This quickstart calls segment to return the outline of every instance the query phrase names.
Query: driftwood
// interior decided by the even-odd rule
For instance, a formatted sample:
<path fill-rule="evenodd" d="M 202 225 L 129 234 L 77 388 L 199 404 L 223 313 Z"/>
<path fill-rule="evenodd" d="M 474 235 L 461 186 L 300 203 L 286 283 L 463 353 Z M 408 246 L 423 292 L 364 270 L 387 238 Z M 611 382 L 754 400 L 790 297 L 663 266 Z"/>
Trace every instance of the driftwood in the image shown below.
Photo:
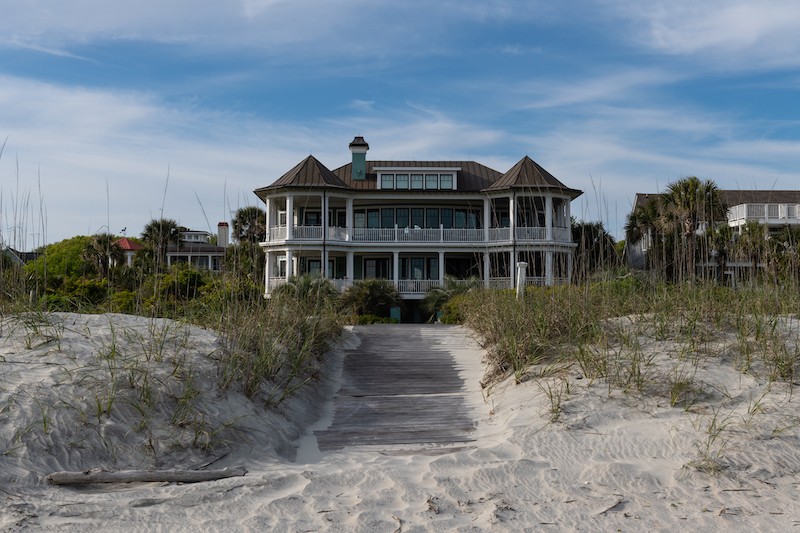
<path fill-rule="evenodd" d="M 201 482 L 246 475 L 247 471 L 242 465 L 234 467 L 215 470 L 172 470 L 150 471 L 139 470 L 123 471 L 104 471 L 100 469 L 95 469 L 79 472 L 62 471 L 49 474 L 46 479 L 53 485 L 68 485 L 102 483 L 160 482 L 175 482 L 188 483 Z"/>

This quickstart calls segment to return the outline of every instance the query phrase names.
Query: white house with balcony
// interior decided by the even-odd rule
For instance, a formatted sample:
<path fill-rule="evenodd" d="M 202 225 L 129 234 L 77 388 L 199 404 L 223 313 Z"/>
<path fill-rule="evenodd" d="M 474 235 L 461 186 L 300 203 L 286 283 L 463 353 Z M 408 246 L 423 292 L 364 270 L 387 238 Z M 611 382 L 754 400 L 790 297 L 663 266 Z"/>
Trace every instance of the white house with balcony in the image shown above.
<path fill-rule="evenodd" d="M 800 190 L 719 190 L 721 198 L 728 207 L 727 220 L 714 221 L 715 224 L 726 224 L 734 229 L 734 238 L 741 233 L 748 222 L 756 222 L 766 227 L 769 234 L 775 234 L 787 227 L 800 227 Z M 653 244 L 651 235 L 645 235 L 643 239 L 636 243 L 626 243 L 626 253 L 628 264 L 635 268 L 643 268 L 645 264 L 645 254 Z M 635 199 L 633 210 L 642 207 L 651 202 L 658 201 L 662 195 L 637 193 Z M 738 266 L 751 266 L 747 264 Z"/>
<path fill-rule="evenodd" d="M 445 275 L 458 279 L 481 278 L 485 286 L 511 288 L 515 282 L 515 264 L 527 262 L 527 283 L 547 286 L 570 281 L 575 245 L 571 238 L 570 202 L 583 192 L 567 187 L 526 155 L 505 174 L 474 161 L 369 161 L 365 158 L 369 147 L 363 137 L 356 137 L 349 145 L 352 161 L 332 170 L 310 155 L 270 185 L 254 191 L 266 204 L 267 238 L 261 245 L 266 254 L 266 295 L 294 275 L 318 274 L 330 279 L 342 290 L 355 281 L 374 278 L 391 280 L 405 300 L 421 299 L 430 288 L 444 284 Z"/>

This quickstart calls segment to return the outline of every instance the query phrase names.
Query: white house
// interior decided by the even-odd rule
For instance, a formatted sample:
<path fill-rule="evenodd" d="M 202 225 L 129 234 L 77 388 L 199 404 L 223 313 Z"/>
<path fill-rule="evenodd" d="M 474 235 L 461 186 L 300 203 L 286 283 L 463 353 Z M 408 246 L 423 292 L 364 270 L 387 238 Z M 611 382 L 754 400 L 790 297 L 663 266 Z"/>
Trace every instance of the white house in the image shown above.
<path fill-rule="evenodd" d="M 309 273 L 328 277 L 342 290 L 357 280 L 376 278 L 391 280 L 405 300 L 421 299 L 431 287 L 442 285 L 446 275 L 461 279 L 480 277 L 486 287 L 514 287 L 514 264 L 528 262 L 528 283 L 550 285 L 570 281 L 575 245 L 571 238 L 570 202 L 583 192 L 567 187 L 526 155 L 505 174 L 474 161 L 367 161 L 368 143 L 360 136 L 349 145 L 353 161 L 332 170 L 310 155 L 270 185 L 253 191 L 266 203 L 267 241 L 260 243 L 266 254 L 266 295 L 294 275 Z"/>
<path fill-rule="evenodd" d="M 167 247 L 166 256 L 168 266 L 175 264 L 190 264 L 194 267 L 203 270 L 220 271 L 229 241 L 229 226 L 227 222 L 220 222 L 218 225 L 217 244 L 212 244 L 212 234 L 205 231 L 200 231 L 183 228 L 180 233 L 180 242 L 176 244 L 171 244 Z"/>

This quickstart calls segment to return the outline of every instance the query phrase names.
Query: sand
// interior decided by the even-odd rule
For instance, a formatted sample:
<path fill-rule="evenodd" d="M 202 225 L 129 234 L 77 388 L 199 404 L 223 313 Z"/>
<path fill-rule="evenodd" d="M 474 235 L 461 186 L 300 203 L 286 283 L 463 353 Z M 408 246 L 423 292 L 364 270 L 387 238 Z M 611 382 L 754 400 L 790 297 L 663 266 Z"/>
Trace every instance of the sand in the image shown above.
<path fill-rule="evenodd" d="M 234 531 L 606 531 L 729 530 L 786 531 L 800 526 L 800 409 L 788 383 L 770 383 L 760 371 L 737 371 L 737 359 L 720 336 L 711 356 L 699 355 L 691 365 L 675 365 L 682 346 L 670 341 L 642 340 L 651 390 L 631 391 L 586 377 L 578 367 L 537 369 L 521 384 L 509 379 L 482 390 L 482 349 L 459 351 L 457 365 L 472 399 L 469 406 L 475 420 L 475 442 L 453 446 L 357 447 L 321 454 L 307 430 L 328 427 L 344 349 L 360 341 L 351 331 L 325 359 L 320 379 L 272 411 L 232 390 L 220 391 L 216 359 L 222 344 L 214 332 L 171 322 L 120 315 L 55 314 L 27 319 L 5 318 L 0 335 L 0 530 L 91 531 L 95 530 Z M 247 466 L 247 476 L 194 484 L 148 483 L 77 488 L 49 486 L 43 478 L 55 470 L 225 467 L 239 464 Z M 691 372 L 696 398 L 673 407 L 661 384 L 680 368 Z M 102 389 L 111 373 L 129 373 L 134 386 Z M 192 405 L 191 413 L 180 412 L 181 400 Z M 797 321 L 787 320 L 785 327 L 798 329 Z M 111 391 L 110 415 L 103 410 Z M 468 332 L 460 328 L 453 333 L 463 338 Z M 145 375 L 153 387 L 141 386 Z M 128 362 L 114 367 L 109 360 Z"/>

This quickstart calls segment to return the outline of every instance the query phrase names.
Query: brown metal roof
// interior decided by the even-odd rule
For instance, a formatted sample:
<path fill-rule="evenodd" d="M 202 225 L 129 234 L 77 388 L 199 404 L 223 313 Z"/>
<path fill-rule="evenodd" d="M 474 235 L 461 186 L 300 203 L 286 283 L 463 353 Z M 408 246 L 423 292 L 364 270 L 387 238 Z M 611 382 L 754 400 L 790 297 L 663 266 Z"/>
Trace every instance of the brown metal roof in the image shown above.
<path fill-rule="evenodd" d="M 344 183 L 326 167 L 312 155 L 310 155 L 270 185 L 256 190 L 255 193 L 263 198 L 265 192 L 270 189 L 275 189 L 289 187 L 298 187 L 307 188 L 326 187 L 347 188 L 348 186 Z"/>
<path fill-rule="evenodd" d="M 479 192 L 486 188 L 500 177 L 501 173 L 486 166 L 473 161 L 367 161 L 367 174 L 365 180 L 352 181 L 352 162 L 333 170 L 333 173 L 349 187 L 355 190 L 378 190 L 377 175 L 374 169 L 383 167 L 396 168 L 460 168 L 457 178 L 457 192 Z"/>
<path fill-rule="evenodd" d="M 719 191 L 723 201 L 729 207 L 745 204 L 800 204 L 800 190 L 721 190 Z M 633 209 L 643 206 L 652 201 L 665 195 L 662 193 L 637 193 L 634 202 Z"/>
<path fill-rule="evenodd" d="M 486 190 L 493 191 L 516 188 L 531 188 L 557 190 L 569 193 L 573 200 L 582 194 L 582 191 L 572 189 L 567 187 L 545 169 L 526 155 L 507 172 L 489 187 Z"/>

